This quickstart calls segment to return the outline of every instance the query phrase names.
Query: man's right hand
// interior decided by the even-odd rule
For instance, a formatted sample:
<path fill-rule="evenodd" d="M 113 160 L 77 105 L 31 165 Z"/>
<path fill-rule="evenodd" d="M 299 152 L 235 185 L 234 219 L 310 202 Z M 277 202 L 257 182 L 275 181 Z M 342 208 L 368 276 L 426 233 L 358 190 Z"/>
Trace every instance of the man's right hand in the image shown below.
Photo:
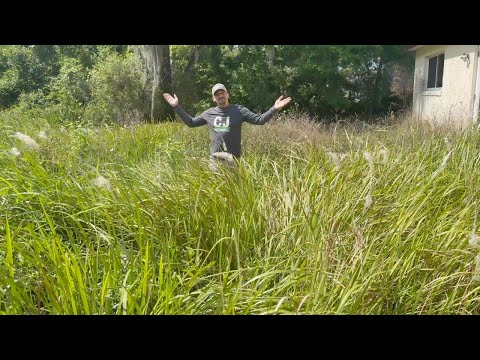
<path fill-rule="evenodd" d="M 178 103 L 179 101 L 176 95 L 174 94 L 173 98 L 170 94 L 166 93 L 164 93 L 163 96 L 168 103 L 173 107 L 179 106 L 178 105 Z"/>

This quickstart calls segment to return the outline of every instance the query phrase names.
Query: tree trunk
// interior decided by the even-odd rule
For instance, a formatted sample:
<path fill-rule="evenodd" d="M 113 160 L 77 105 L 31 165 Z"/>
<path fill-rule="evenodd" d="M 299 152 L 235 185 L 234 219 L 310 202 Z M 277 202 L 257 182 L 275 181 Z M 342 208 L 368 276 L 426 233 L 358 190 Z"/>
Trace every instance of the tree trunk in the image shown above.
<path fill-rule="evenodd" d="M 156 90 L 155 97 L 155 106 L 151 105 L 154 110 L 152 113 L 152 121 L 156 119 L 165 120 L 163 119 L 173 120 L 175 115 L 172 107 L 167 103 L 163 97 L 163 93 L 166 92 L 171 93 L 173 90 L 172 82 L 171 67 L 169 45 L 156 45 L 159 49 L 160 64 L 159 73 L 159 83 Z"/>
<path fill-rule="evenodd" d="M 200 52 L 203 46 L 204 47 L 206 46 L 204 45 L 193 45 L 191 51 L 188 62 L 185 68 L 185 72 L 192 74 L 193 68 L 198 62 L 200 57 Z"/>
<path fill-rule="evenodd" d="M 374 86 L 374 96 L 372 110 L 374 111 L 378 111 L 381 107 L 382 103 L 383 91 L 383 70 L 385 63 L 385 59 L 383 55 L 379 58 L 379 62 Z"/>
<path fill-rule="evenodd" d="M 275 49 L 274 45 L 267 45 L 266 48 L 267 56 L 267 60 L 270 67 L 274 66 L 273 65 L 274 60 L 275 56 Z"/>
<path fill-rule="evenodd" d="M 152 87 L 151 110 L 150 116 L 152 122 L 158 122 L 164 120 L 170 120 L 174 119 L 175 114 L 172 107 L 164 100 L 163 95 L 164 92 L 172 93 L 173 88 L 171 70 L 169 45 L 146 45 L 142 47 L 139 47 L 140 53 L 146 65 L 146 68 L 153 74 Z"/>

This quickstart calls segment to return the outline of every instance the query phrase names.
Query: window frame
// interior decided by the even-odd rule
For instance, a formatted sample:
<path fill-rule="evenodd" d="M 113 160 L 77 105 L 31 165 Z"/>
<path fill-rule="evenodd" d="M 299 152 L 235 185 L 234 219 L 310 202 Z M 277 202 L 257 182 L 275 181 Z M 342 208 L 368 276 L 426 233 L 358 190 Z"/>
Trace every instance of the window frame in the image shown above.
<path fill-rule="evenodd" d="M 445 51 L 442 51 L 442 52 L 431 55 L 426 57 L 426 81 L 425 86 L 426 86 L 425 90 L 427 91 L 434 90 L 441 90 L 443 87 L 444 74 L 445 58 Z M 436 65 L 434 84 L 434 87 L 430 87 L 428 86 L 429 82 L 430 68 L 430 60 L 434 58 L 437 58 Z M 439 68 L 438 64 L 439 64 L 438 60 L 441 55 L 443 55 L 442 77 L 442 82 L 441 86 L 437 86 L 438 84 L 438 72 Z"/>

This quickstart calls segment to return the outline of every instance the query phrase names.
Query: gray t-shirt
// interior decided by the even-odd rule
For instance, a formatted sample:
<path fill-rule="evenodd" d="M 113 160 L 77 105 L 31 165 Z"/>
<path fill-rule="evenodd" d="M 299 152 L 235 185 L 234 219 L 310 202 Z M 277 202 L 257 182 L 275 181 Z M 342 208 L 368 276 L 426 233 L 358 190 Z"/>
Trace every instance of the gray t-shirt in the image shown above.
<path fill-rule="evenodd" d="M 269 110 L 262 114 L 255 114 L 245 107 L 240 105 L 231 104 L 224 108 L 214 107 L 207 110 L 200 115 L 193 118 L 189 115 L 179 106 L 174 107 L 175 111 L 186 125 L 190 127 L 195 127 L 205 125 L 209 125 L 211 141 L 210 154 L 217 152 L 224 151 L 230 153 L 235 157 L 240 158 L 241 154 L 241 129 L 243 121 L 256 125 L 263 125 L 273 117 L 278 111 L 272 106 Z"/>

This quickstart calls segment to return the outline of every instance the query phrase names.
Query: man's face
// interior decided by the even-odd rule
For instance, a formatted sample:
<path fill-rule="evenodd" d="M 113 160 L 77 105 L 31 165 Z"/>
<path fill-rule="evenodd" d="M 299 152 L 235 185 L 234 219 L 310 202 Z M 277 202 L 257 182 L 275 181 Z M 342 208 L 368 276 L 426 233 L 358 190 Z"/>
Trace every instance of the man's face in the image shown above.
<path fill-rule="evenodd" d="M 229 94 L 227 91 L 221 90 L 217 90 L 214 94 L 213 98 L 212 98 L 215 103 L 220 107 L 224 107 L 228 105 L 229 103 Z"/>

